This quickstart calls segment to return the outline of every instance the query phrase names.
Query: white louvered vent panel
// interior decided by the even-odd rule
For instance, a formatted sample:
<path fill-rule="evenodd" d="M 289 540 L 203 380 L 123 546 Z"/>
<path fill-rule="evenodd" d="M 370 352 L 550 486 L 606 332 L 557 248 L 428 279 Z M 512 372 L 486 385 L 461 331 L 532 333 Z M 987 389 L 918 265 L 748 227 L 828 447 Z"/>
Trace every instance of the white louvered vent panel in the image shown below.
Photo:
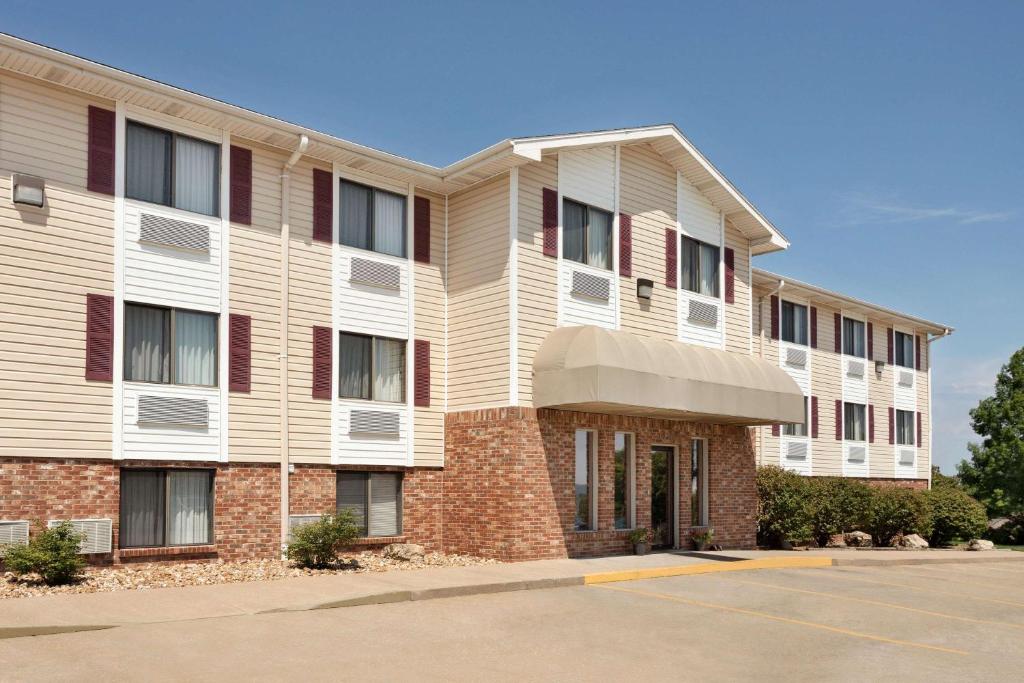
<path fill-rule="evenodd" d="M 297 528 L 317 521 L 321 519 L 322 515 L 289 515 L 288 521 L 289 535 L 289 541 L 292 541 L 292 533 Z"/>
<path fill-rule="evenodd" d="M 906 370 L 901 370 L 899 374 L 899 385 L 905 387 L 913 387 L 914 381 L 914 377 L 913 372 Z"/>
<path fill-rule="evenodd" d="M 209 252 L 210 246 L 210 231 L 207 225 L 200 223 L 195 223 L 152 214 L 141 213 L 140 220 L 140 240 L 180 248 L 205 252 Z"/>
<path fill-rule="evenodd" d="M 808 446 L 806 442 L 798 441 L 787 442 L 786 451 L 786 456 L 788 460 L 806 460 L 808 450 Z"/>
<path fill-rule="evenodd" d="M 204 427 L 209 426 L 209 408 L 206 400 L 176 397 L 141 395 L 138 400 L 138 423 L 182 425 Z"/>
<path fill-rule="evenodd" d="M 609 279 L 588 273 L 579 271 L 573 271 L 572 276 L 572 292 L 573 294 L 603 301 L 608 301 L 610 294 L 610 284 Z"/>
<path fill-rule="evenodd" d="M 899 451 L 899 465 L 913 465 L 915 461 L 915 450 L 912 448 L 901 448 Z"/>
<path fill-rule="evenodd" d="M 688 322 L 710 327 L 717 327 L 718 319 L 718 306 L 690 299 L 689 303 L 688 314 Z"/>
<path fill-rule="evenodd" d="M 7 545 L 24 545 L 28 543 L 29 535 L 29 521 L 0 521 L 0 546 Z"/>
<path fill-rule="evenodd" d="M 789 365 L 799 367 L 805 367 L 807 360 L 807 350 L 790 347 L 786 349 L 786 363 Z"/>
<path fill-rule="evenodd" d="M 355 257 L 351 261 L 350 282 L 366 284 L 389 289 L 399 290 L 401 282 L 401 268 L 397 265 L 384 263 L 377 261 Z"/>
<path fill-rule="evenodd" d="M 866 446 L 850 446 L 848 452 L 848 461 L 852 463 L 863 463 L 866 459 Z"/>
<path fill-rule="evenodd" d="M 399 413 L 390 411 L 358 410 L 351 410 L 350 416 L 349 432 L 353 434 L 368 434 L 399 435 Z"/>
<path fill-rule="evenodd" d="M 79 554 L 110 553 L 112 548 L 112 519 L 83 519 L 81 520 L 70 520 L 72 525 L 78 533 L 85 534 L 80 546 Z M 47 525 L 51 528 L 60 524 L 62 520 L 49 520 Z"/>
<path fill-rule="evenodd" d="M 847 375 L 851 377 L 856 377 L 860 378 L 864 377 L 865 365 L 863 361 L 855 360 L 849 360 L 847 367 Z"/>

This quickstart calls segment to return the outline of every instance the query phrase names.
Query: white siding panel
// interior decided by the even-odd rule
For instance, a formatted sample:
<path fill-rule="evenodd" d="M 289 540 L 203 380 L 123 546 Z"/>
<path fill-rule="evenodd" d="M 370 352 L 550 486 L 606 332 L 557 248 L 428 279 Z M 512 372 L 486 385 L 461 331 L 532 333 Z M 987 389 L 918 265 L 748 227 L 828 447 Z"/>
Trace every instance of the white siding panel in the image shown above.
<path fill-rule="evenodd" d="M 723 300 L 710 297 L 680 289 L 678 296 L 678 337 L 680 341 L 692 344 L 714 348 L 722 348 L 723 341 L 724 311 Z M 691 301 L 717 307 L 717 319 L 714 325 L 699 324 L 689 320 L 690 303 Z"/>
<path fill-rule="evenodd" d="M 336 318 L 340 330 L 403 339 L 409 338 L 409 260 L 345 247 L 339 245 L 337 259 L 338 266 L 336 284 Z M 350 282 L 352 258 L 357 258 L 400 268 L 400 284 L 398 289 L 391 289 L 358 282 Z"/>
<path fill-rule="evenodd" d="M 868 380 L 869 372 L 874 373 L 873 364 L 865 359 L 851 356 L 844 356 L 842 360 L 843 376 L 842 380 L 843 386 L 843 401 L 868 405 Z M 861 373 L 857 376 L 855 368 L 861 368 Z"/>
<path fill-rule="evenodd" d="M 562 196 L 610 211 L 615 211 L 615 151 L 612 145 L 585 150 L 561 152 L 558 158 L 559 188 Z"/>
<path fill-rule="evenodd" d="M 812 440 L 808 437 L 781 436 L 780 441 L 780 464 L 784 468 L 809 477 L 812 473 L 811 456 Z"/>
<path fill-rule="evenodd" d="M 383 403 L 363 401 L 336 400 L 334 408 L 336 433 L 333 442 L 332 464 L 378 465 L 408 465 L 408 454 L 409 412 L 404 404 Z M 398 413 L 399 433 L 395 435 L 386 435 L 350 434 L 350 414 L 352 410 L 367 410 Z"/>
<path fill-rule="evenodd" d="M 682 233 L 700 241 L 714 245 L 721 245 L 722 238 L 721 231 L 721 216 L 717 208 L 693 185 L 680 175 L 678 189 L 678 218 Z"/>
<path fill-rule="evenodd" d="M 178 460 L 213 461 L 223 460 L 220 450 L 221 396 L 220 391 L 217 387 L 193 387 L 126 382 L 123 386 L 123 457 L 127 459 Z M 196 427 L 138 424 L 138 401 L 140 395 L 161 396 L 179 398 L 202 399 L 206 401 L 209 409 L 209 423 L 207 427 Z"/>
<path fill-rule="evenodd" d="M 616 312 L 618 292 L 616 276 L 613 272 L 566 260 L 561 260 L 560 292 L 562 317 L 561 326 L 580 325 L 594 325 L 609 329 L 616 329 Z M 591 297 L 583 296 L 573 292 L 573 272 L 583 273 L 608 280 L 608 301 L 603 301 Z"/>

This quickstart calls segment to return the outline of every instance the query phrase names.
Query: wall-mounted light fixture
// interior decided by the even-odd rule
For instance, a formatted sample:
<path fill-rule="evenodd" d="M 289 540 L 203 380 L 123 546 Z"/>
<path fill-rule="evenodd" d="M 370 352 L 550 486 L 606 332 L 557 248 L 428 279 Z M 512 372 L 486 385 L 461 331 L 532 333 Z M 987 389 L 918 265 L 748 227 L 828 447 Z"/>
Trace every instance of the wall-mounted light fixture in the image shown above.
<path fill-rule="evenodd" d="M 12 175 L 12 199 L 14 203 L 37 207 L 42 207 L 44 204 L 44 194 L 45 182 L 43 178 L 22 174 L 16 173 Z"/>
<path fill-rule="evenodd" d="M 882 360 L 875 360 L 875 369 L 876 375 L 880 377 L 883 373 L 886 362 Z"/>
<path fill-rule="evenodd" d="M 650 300 L 653 292 L 653 280 L 641 278 L 637 280 L 637 297 L 646 300 Z"/>

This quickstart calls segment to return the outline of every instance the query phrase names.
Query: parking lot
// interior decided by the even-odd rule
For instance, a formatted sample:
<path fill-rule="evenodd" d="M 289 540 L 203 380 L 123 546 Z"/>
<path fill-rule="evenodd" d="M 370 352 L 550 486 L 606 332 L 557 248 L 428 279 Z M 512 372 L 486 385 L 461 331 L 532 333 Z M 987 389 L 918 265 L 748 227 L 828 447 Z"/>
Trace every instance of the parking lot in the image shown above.
<path fill-rule="evenodd" d="M 108 630 L 0 640 L 0 679 L 226 679 L 399 680 L 590 680 L 645 679 L 873 680 L 895 677 L 912 680 L 1018 680 L 1024 648 L 1024 561 L 983 564 L 769 570 L 721 573 L 381 605 L 124 626 Z"/>

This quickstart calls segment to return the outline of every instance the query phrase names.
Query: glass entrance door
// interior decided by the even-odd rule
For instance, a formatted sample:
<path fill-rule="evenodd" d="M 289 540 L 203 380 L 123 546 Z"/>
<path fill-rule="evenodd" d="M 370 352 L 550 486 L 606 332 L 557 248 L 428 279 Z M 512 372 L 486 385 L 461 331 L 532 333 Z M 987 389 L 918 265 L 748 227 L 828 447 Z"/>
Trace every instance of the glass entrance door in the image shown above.
<path fill-rule="evenodd" d="M 675 470 L 675 448 L 670 446 L 653 446 L 651 452 L 651 514 L 652 546 L 656 548 L 674 547 L 675 543 L 675 512 L 677 496 Z"/>

